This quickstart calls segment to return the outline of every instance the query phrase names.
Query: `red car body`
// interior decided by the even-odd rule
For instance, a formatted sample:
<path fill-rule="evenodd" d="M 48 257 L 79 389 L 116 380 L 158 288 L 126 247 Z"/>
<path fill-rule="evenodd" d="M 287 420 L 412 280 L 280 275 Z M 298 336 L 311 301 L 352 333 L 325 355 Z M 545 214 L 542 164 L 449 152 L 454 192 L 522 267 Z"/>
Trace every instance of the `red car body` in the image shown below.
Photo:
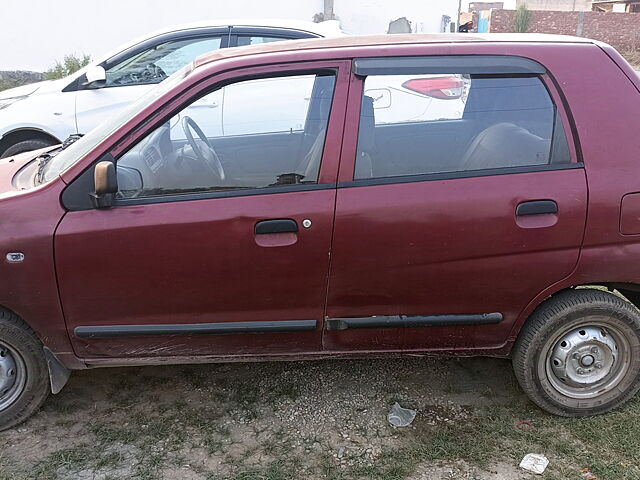
<path fill-rule="evenodd" d="M 394 36 L 286 42 L 247 49 L 220 50 L 198 60 L 191 74 L 120 127 L 55 180 L 25 191 L 12 187 L 12 176 L 34 157 L 27 154 L 0 162 L 2 251 L 24 253 L 24 262 L 0 262 L 0 304 L 22 317 L 61 363 L 69 369 L 121 364 L 357 355 L 376 353 L 445 353 L 508 356 L 523 322 L 544 299 L 564 289 L 580 285 L 614 285 L 632 295 L 640 288 L 640 145 L 638 123 L 640 78 L 613 48 L 586 40 L 558 37 L 413 36 Z M 548 69 L 542 78 L 556 106 L 567 135 L 571 162 L 560 166 L 489 175 L 356 185 L 354 174 L 363 79 L 353 72 L 354 58 L 455 55 L 516 56 L 536 61 Z M 154 128 L 153 122 L 211 85 L 249 76 L 329 67 L 338 71 L 317 189 L 70 211 L 60 199 L 88 168 L 108 153 L 116 157 Z M 293 233 L 255 235 L 257 222 L 274 219 L 312 220 L 312 226 Z M 514 213 L 521 202 L 556 201 L 557 213 L 519 217 Z M 172 325 L 174 335 L 140 333 L 138 327 Z M 95 335 L 95 327 L 132 327 L 129 334 Z M 206 330 L 211 325 L 233 325 L 232 333 Z M 415 316 L 427 318 L 420 327 L 404 320 Z M 277 329 L 283 322 L 292 322 L 286 332 Z M 177 326 L 193 327 L 176 335 Z M 359 321 L 368 328 L 349 328 Z"/>

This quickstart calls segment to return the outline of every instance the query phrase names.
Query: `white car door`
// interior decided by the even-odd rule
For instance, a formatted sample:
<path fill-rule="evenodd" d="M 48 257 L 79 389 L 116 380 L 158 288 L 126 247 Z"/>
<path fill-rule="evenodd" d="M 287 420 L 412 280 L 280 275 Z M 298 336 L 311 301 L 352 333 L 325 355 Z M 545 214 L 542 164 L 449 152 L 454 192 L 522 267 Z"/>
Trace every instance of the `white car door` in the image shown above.
<path fill-rule="evenodd" d="M 156 85 L 182 67 L 204 53 L 220 48 L 224 35 L 212 35 L 178 39 L 155 45 L 131 56 L 112 65 L 106 65 L 106 82 L 97 88 L 84 88 L 77 91 L 76 104 L 76 124 L 78 133 L 86 133 L 106 119 L 139 98 Z"/>

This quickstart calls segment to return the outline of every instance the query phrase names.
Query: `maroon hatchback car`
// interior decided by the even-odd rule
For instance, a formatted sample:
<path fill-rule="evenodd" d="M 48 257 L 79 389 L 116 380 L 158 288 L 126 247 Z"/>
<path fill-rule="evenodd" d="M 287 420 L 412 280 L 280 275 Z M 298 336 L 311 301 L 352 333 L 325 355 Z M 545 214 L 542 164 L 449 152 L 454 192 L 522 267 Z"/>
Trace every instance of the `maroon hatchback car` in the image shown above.
<path fill-rule="evenodd" d="M 628 401 L 640 387 L 640 159 L 640 78 L 613 48 L 579 38 L 535 36 L 394 36 L 295 41 L 212 53 L 174 75 L 117 118 L 112 118 L 73 144 L 0 161 L 1 282 L 0 287 L 0 430 L 12 427 L 36 411 L 50 392 L 60 392 L 72 370 L 103 366 L 255 359 L 282 359 L 439 352 L 472 355 L 512 356 L 518 382 L 536 404 L 553 414 L 575 416 L 603 413 Z"/>

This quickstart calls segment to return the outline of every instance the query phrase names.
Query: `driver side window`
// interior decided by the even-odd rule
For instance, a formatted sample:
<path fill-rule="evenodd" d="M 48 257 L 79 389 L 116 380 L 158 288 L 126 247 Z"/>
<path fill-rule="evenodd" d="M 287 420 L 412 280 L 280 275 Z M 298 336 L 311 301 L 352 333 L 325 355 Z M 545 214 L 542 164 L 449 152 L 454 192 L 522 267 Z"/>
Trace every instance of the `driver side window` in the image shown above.
<path fill-rule="evenodd" d="M 201 55 L 210 51 L 219 49 L 221 45 L 221 37 L 207 37 L 203 38 L 192 38 L 162 43 L 142 52 L 106 69 L 106 87 L 151 84 L 160 82 Z"/>
<path fill-rule="evenodd" d="M 317 183 L 335 82 L 334 74 L 317 74 L 253 79 L 235 83 L 200 97 L 149 134 L 120 158 L 117 163 L 119 198 L 152 197 L 202 192 L 218 192 Z"/>

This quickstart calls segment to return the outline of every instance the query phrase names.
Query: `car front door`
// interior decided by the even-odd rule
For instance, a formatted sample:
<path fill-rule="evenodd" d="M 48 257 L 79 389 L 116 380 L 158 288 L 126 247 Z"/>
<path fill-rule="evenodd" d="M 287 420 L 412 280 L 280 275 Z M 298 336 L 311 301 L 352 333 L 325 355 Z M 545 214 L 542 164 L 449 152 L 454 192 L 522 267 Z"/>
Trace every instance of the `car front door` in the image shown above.
<path fill-rule="evenodd" d="M 246 102 L 225 105 L 235 120 L 233 134 L 222 136 L 216 118 L 193 120 L 193 105 L 216 92 L 210 83 L 180 111 L 159 116 L 143 137 L 115 160 L 120 190 L 112 208 L 69 211 L 58 228 L 55 243 L 60 292 L 70 336 L 77 354 L 82 357 L 133 357 L 280 354 L 320 351 L 335 201 L 335 188 L 350 66 L 349 62 L 315 62 L 302 66 L 261 67 L 226 75 L 226 92 L 254 90 L 254 102 L 243 122 L 231 109 L 246 109 Z"/>
<path fill-rule="evenodd" d="M 504 345 L 519 314 L 539 292 L 570 274 L 577 262 L 585 225 L 587 190 L 584 170 L 576 155 L 568 122 L 557 93 L 541 64 L 519 57 L 487 57 L 475 56 L 356 60 L 354 69 L 361 89 L 352 90 L 346 127 L 359 123 L 359 134 L 345 138 L 338 191 L 324 344 L 327 349 L 403 350 L 408 351 L 461 348 L 499 349 Z M 411 85 L 416 102 L 409 108 L 403 99 L 395 103 L 394 92 Z M 390 98 L 372 96 L 382 89 L 392 91 Z M 420 103 L 426 109 L 417 115 L 414 107 Z"/>
<path fill-rule="evenodd" d="M 105 62 L 106 81 L 97 85 L 83 85 L 82 77 L 76 86 L 76 124 L 78 133 L 86 133 L 103 121 L 142 96 L 151 88 L 204 53 L 228 46 L 228 27 L 221 27 L 196 34 L 192 33 L 173 34 L 169 37 L 156 38 L 128 50 Z M 219 105 L 219 98 L 211 98 L 208 107 L 215 110 Z"/>

